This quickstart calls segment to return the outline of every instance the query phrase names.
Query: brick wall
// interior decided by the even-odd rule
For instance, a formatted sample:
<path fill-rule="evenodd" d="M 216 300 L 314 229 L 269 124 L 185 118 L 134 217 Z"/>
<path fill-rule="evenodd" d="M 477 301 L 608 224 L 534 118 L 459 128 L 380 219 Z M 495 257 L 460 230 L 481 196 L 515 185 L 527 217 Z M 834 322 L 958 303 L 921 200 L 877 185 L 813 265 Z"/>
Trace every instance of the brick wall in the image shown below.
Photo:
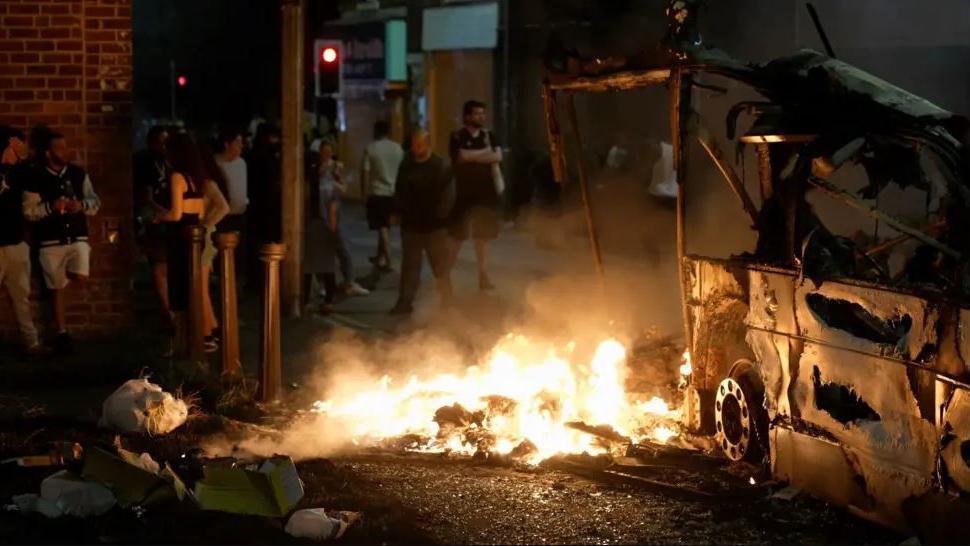
<path fill-rule="evenodd" d="M 100 214 L 88 220 L 93 251 L 91 278 L 82 288 L 70 288 L 67 311 L 72 330 L 83 336 L 113 333 L 131 323 L 133 311 L 132 294 L 133 244 L 131 240 L 131 81 L 132 75 L 131 0 L 1 0 L 0 5 L 0 123 L 27 129 L 41 122 L 65 134 L 76 153 L 76 162 L 86 168 L 103 203 Z M 0 290 L 0 336 L 9 337 L 16 331 L 5 290 Z M 37 302 L 40 328 L 48 328 L 49 301 Z M 35 263 L 35 286 L 40 283 L 39 266 Z M 109 235 L 120 227 L 117 238 Z"/>

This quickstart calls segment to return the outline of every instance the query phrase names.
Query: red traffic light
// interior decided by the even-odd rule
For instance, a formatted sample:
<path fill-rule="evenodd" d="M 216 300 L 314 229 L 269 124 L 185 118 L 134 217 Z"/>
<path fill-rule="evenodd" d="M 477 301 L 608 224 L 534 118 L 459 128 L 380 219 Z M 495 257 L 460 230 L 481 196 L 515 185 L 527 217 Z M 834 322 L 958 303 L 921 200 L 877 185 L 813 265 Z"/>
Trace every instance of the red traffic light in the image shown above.
<path fill-rule="evenodd" d="M 187 85 L 187 78 L 184 76 L 178 76 L 177 80 L 178 86 L 183 87 Z"/>
<path fill-rule="evenodd" d="M 326 63 L 333 63 L 338 59 L 338 54 L 336 49 L 332 47 L 325 47 L 321 52 L 321 60 Z"/>

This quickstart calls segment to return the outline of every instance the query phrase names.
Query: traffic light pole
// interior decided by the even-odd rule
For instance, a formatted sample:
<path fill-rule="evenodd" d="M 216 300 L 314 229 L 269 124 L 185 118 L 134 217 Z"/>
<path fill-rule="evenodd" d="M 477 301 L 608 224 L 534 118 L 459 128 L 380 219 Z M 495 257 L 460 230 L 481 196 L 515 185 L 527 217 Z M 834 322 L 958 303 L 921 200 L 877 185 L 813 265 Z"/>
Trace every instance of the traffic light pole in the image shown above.
<path fill-rule="evenodd" d="M 284 314 L 290 317 L 299 317 L 301 312 L 303 237 L 303 156 L 304 146 L 302 128 L 304 84 L 304 0 L 282 0 L 281 94 L 282 112 L 282 226 L 283 242 L 288 250 L 286 259 L 282 265 L 281 301 Z"/>
<path fill-rule="evenodd" d="M 176 119 L 176 82 L 175 61 L 171 58 L 169 63 L 170 75 L 170 119 L 173 123 Z"/>

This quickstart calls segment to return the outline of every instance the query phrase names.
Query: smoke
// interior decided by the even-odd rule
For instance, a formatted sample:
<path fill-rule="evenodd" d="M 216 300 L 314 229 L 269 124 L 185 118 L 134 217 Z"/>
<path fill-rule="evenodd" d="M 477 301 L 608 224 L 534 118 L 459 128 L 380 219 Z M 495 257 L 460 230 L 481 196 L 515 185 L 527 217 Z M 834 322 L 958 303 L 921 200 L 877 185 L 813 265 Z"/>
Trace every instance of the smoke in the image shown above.
<path fill-rule="evenodd" d="M 448 374 L 463 378 L 471 366 L 484 364 L 491 350 L 508 339 L 509 334 L 519 334 L 537 342 L 527 357 L 540 361 L 548 347 L 575 344 L 574 363 L 589 363 L 599 342 L 613 337 L 628 347 L 651 328 L 660 325 L 663 332 L 678 332 L 680 327 L 680 307 L 673 261 L 665 259 L 656 264 L 634 256 L 611 252 L 604 255 L 605 275 L 602 283 L 595 273 L 583 233 L 563 237 L 565 247 L 557 250 L 536 250 L 534 240 L 545 229 L 562 229 L 562 223 L 533 226 L 528 235 L 508 234 L 510 246 L 521 245 L 521 259 L 504 267 L 497 263 L 494 281 L 503 283 L 505 298 L 459 290 L 466 280 L 457 274 L 458 300 L 454 308 L 440 309 L 429 292 L 411 330 L 394 336 L 372 338 L 347 330 L 337 330 L 326 341 L 319 341 L 312 353 L 316 366 L 303 382 L 300 404 L 309 410 L 315 400 L 345 401 L 379 388 L 389 378 L 391 389 L 404 387 L 412 377 L 423 380 Z M 296 459 L 333 456 L 355 447 L 352 421 L 307 411 L 299 414 L 278 433 L 212 438 L 201 446 L 211 455 L 264 456 L 282 452 Z"/>

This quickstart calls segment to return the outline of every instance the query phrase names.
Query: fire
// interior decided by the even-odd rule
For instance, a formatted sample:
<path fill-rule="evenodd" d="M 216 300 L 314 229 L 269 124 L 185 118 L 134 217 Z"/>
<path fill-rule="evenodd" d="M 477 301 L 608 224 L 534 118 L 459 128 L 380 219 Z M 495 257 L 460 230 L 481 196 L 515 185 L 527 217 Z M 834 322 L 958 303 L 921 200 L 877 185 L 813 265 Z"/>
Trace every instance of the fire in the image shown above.
<path fill-rule="evenodd" d="M 680 374 L 686 378 L 692 374 L 692 362 L 691 355 L 689 350 L 685 350 L 682 356 L 682 363 L 679 368 Z"/>
<path fill-rule="evenodd" d="M 626 391 L 626 348 L 614 338 L 600 341 L 588 362 L 578 362 L 575 342 L 559 346 L 509 334 L 492 350 L 482 366 L 472 366 L 460 374 L 442 374 L 425 379 L 412 376 L 400 386 L 388 375 L 373 385 L 314 403 L 314 411 L 324 414 L 326 423 L 347 429 L 358 446 L 407 437 L 415 440 L 408 448 L 418 451 L 472 454 L 480 450 L 502 454 L 513 453 L 534 464 L 556 454 L 603 453 L 609 449 L 599 437 L 577 429 L 575 424 L 604 429 L 635 441 L 649 440 L 664 443 L 677 435 L 679 413 L 658 396 L 645 401 L 632 400 Z"/>

